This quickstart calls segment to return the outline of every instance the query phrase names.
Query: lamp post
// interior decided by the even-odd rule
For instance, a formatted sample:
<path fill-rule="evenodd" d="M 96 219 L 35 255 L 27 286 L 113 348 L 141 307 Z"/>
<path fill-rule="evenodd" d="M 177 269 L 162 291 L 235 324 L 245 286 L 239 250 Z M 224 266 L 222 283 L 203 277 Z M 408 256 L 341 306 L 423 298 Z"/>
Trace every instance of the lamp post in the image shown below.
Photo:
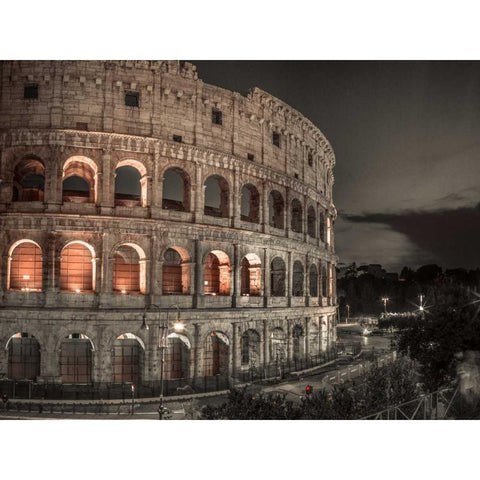
<path fill-rule="evenodd" d="M 163 419 L 163 415 L 165 414 L 165 410 L 163 406 L 164 388 L 164 376 L 165 354 L 165 350 L 167 347 L 167 340 L 168 336 L 170 308 L 175 307 L 178 315 L 173 324 L 173 329 L 177 332 L 183 331 L 185 327 L 180 318 L 180 309 L 177 304 L 173 304 L 168 307 L 166 320 L 162 320 L 160 324 L 161 334 L 160 332 L 158 346 L 161 350 L 160 357 L 160 389 L 158 413 L 159 413 L 159 419 Z M 148 330 L 148 326 L 146 322 L 146 309 L 144 310 L 142 328 Z M 159 306 L 151 303 L 150 306 L 161 310 Z"/>
<path fill-rule="evenodd" d="M 387 305 L 387 301 L 389 301 L 389 298 L 388 297 L 384 297 L 383 296 L 382 301 L 384 305 L 384 313 L 387 314 L 387 310 L 386 305 Z"/>
<path fill-rule="evenodd" d="M 350 308 L 349 304 L 346 304 L 347 314 L 346 318 L 346 322 L 344 323 L 348 323 L 349 319 L 350 312 Z"/>

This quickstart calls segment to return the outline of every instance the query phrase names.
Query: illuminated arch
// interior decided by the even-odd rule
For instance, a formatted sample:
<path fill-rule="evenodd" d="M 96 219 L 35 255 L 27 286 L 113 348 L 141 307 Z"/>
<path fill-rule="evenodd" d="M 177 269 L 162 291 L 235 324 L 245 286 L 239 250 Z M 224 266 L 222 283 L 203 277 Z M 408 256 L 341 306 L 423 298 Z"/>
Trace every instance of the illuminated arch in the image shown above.
<path fill-rule="evenodd" d="M 138 384 L 141 380 L 141 374 L 144 364 L 145 345 L 142 339 L 131 333 L 125 333 L 118 336 L 113 343 L 112 352 L 112 377 L 113 383 L 129 383 Z"/>
<path fill-rule="evenodd" d="M 249 253 L 242 259 L 240 271 L 241 287 L 240 285 L 241 295 L 258 296 L 261 294 L 262 279 L 261 276 L 261 262 L 259 256 L 253 253 Z"/>
<path fill-rule="evenodd" d="M 42 261 L 42 250 L 38 243 L 28 239 L 17 240 L 10 248 L 8 255 L 7 289 L 12 290 L 18 290 L 26 292 L 42 292 L 42 276 L 43 272 Z"/>
<path fill-rule="evenodd" d="M 60 288 L 62 291 L 78 293 L 89 293 L 95 291 L 95 275 L 96 271 L 95 258 L 95 252 L 92 246 L 83 241 L 76 240 L 68 243 L 64 246 L 61 252 L 60 265 Z"/>
<path fill-rule="evenodd" d="M 117 293 L 126 294 L 145 294 L 146 288 L 146 261 L 145 254 L 142 248 L 133 243 L 122 243 L 116 247 L 113 256 L 113 281 L 112 290 Z"/>
<path fill-rule="evenodd" d="M 167 348 L 165 354 L 165 380 L 171 380 L 185 378 L 189 376 L 191 343 L 186 335 L 173 332 L 167 336 Z"/>
<path fill-rule="evenodd" d="M 190 269 L 191 265 L 190 261 L 190 257 L 186 249 L 177 246 L 173 246 L 164 251 L 162 271 L 162 290 L 164 295 L 173 294 L 177 294 L 181 295 L 190 293 Z"/>
<path fill-rule="evenodd" d="M 147 207 L 147 183 L 148 179 L 146 167 L 140 161 L 129 159 L 119 161 L 115 168 L 115 178 L 114 197 L 115 205 L 132 207 L 139 205 L 143 207 Z"/>
<path fill-rule="evenodd" d="M 34 155 L 28 155 L 18 162 L 14 168 L 13 177 L 13 192 L 12 201 L 44 201 L 45 174 L 45 166 L 42 160 L 38 157 Z"/>
<path fill-rule="evenodd" d="M 204 284 L 204 295 L 230 295 L 230 261 L 228 256 L 225 252 L 218 250 L 213 250 L 205 257 Z"/>
<path fill-rule="evenodd" d="M 62 202 L 85 203 L 96 203 L 98 194 L 98 168 L 95 162 L 90 158 L 83 156 L 72 156 L 66 160 L 63 166 L 62 182 Z"/>
<path fill-rule="evenodd" d="M 204 376 L 228 376 L 230 342 L 227 335 L 219 331 L 211 331 L 206 337 L 204 344 Z"/>

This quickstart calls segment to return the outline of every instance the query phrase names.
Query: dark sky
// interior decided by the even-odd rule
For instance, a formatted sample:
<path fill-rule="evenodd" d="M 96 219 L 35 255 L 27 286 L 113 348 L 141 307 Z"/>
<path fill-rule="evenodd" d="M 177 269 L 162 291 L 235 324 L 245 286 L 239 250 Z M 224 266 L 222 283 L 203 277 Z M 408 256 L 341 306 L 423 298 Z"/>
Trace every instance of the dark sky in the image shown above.
<path fill-rule="evenodd" d="M 477 268 L 480 264 L 480 62 L 335 61 L 192 61 L 198 66 L 199 77 L 206 82 L 245 94 L 251 87 L 258 86 L 294 107 L 316 124 L 329 140 L 336 154 L 334 201 L 340 215 L 336 223 L 336 247 L 341 262 L 380 263 L 389 270 L 399 271 L 405 264 L 414 268 L 427 263 L 437 263 L 445 268 Z"/>

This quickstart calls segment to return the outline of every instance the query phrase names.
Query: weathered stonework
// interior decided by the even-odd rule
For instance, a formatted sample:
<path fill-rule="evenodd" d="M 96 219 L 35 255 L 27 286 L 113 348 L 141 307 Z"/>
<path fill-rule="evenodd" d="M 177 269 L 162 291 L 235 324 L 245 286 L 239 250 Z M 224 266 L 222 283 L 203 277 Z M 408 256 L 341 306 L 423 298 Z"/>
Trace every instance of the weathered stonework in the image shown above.
<path fill-rule="evenodd" d="M 309 120 L 281 101 L 256 88 L 246 96 L 201 82 L 193 65 L 174 61 L 5 61 L 0 63 L 0 346 L 0 376 L 8 377 L 10 369 L 9 339 L 20 331 L 36 338 L 40 349 L 40 370 L 36 381 L 61 382 L 61 342 L 70 335 L 80 333 L 92 341 L 91 382 L 95 385 L 113 383 L 112 358 L 115 339 L 128 332 L 138 337 L 143 349 L 139 380 L 143 384 L 155 384 L 161 377 L 159 338 L 167 321 L 170 334 L 172 319 L 179 317 L 185 324 L 184 336 L 189 342 L 188 366 L 182 373 L 194 383 L 209 373 L 206 362 L 211 333 L 227 345 L 228 369 L 217 370 L 230 378 L 251 367 L 244 341 L 247 330 L 259 337 L 256 367 L 277 361 L 281 349 L 283 362 L 297 356 L 312 356 L 335 349 L 336 292 L 333 223 L 337 214 L 332 199 L 334 153 L 326 138 Z M 92 292 L 61 291 L 61 263 L 65 246 L 81 241 L 92 250 L 93 280 Z M 12 288 L 11 265 L 15 245 L 25 240 L 33 242 L 41 249 L 42 278 L 40 290 Z M 140 250 L 140 294 L 121 294 L 112 288 L 115 252 L 126 243 Z M 27 160 L 43 166 L 44 186 L 39 200 L 18 200 L 19 172 Z M 184 253 L 182 277 L 187 279 L 186 293 L 165 295 L 164 263 L 167 249 L 173 248 Z M 185 177 L 184 192 L 186 211 L 162 208 L 164 172 L 174 167 Z M 115 194 L 115 171 L 126 164 L 139 171 L 141 194 L 136 202 L 120 201 Z M 68 168 L 93 173 L 84 175 L 90 186 L 90 198 L 82 203 L 69 202 L 61 187 Z M 220 284 L 229 285 L 228 294 L 205 295 L 206 262 L 211 251 L 220 251 L 228 256 L 228 264 L 220 265 Z M 212 174 L 223 178 L 226 202 L 213 217 L 205 207 L 204 184 Z M 258 195 L 254 222 L 241 216 L 242 187 L 249 184 Z M 272 260 L 278 257 L 284 262 L 284 296 L 272 293 Z M 269 217 L 269 195 L 273 190 L 279 192 L 285 206 L 277 216 L 284 226 L 276 229 Z M 125 106 L 125 91 L 138 93 L 139 107 Z M 37 85 L 38 99 L 23 98 L 25 84 Z M 241 263 L 244 258 L 257 258 L 249 270 L 242 270 Z M 301 207 L 300 217 L 292 222 L 292 201 Z M 221 125 L 212 123 L 212 109 L 221 111 Z M 241 294 L 249 278 L 255 295 Z M 280 351 L 275 345 L 279 328 L 283 332 Z M 272 133 L 279 133 L 279 147 L 272 143 Z M 143 317 L 151 328 L 141 329 Z M 181 143 L 173 140 L 173 135 L 182 137 Z"/>

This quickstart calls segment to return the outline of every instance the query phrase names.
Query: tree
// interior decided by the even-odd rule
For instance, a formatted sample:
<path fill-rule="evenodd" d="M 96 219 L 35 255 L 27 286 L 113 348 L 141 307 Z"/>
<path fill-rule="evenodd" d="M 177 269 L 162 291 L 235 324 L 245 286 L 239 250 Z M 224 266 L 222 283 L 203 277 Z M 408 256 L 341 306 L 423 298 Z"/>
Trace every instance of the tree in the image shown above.
<path fill-rule="evenodd" d="M 403 324 L 397 324 L 399 331 L 397 338 L 397 344 L 400 352 L 408 353 L 411 358 L 419 362 L 419 369 L 423 382 L 428 390 L 433 391 L 450 382 L 456 378 L 456 354 L 470 350 L 475 351 L 480 350 L 480 321 L 477 314 L 477 306 L 472 298 L 480 299 L 474 296 L 465 288 L 461 286 L 444 283 L 436 286 L 433 296 L 435 303 L 424 315 L 411 319 Z"/>

